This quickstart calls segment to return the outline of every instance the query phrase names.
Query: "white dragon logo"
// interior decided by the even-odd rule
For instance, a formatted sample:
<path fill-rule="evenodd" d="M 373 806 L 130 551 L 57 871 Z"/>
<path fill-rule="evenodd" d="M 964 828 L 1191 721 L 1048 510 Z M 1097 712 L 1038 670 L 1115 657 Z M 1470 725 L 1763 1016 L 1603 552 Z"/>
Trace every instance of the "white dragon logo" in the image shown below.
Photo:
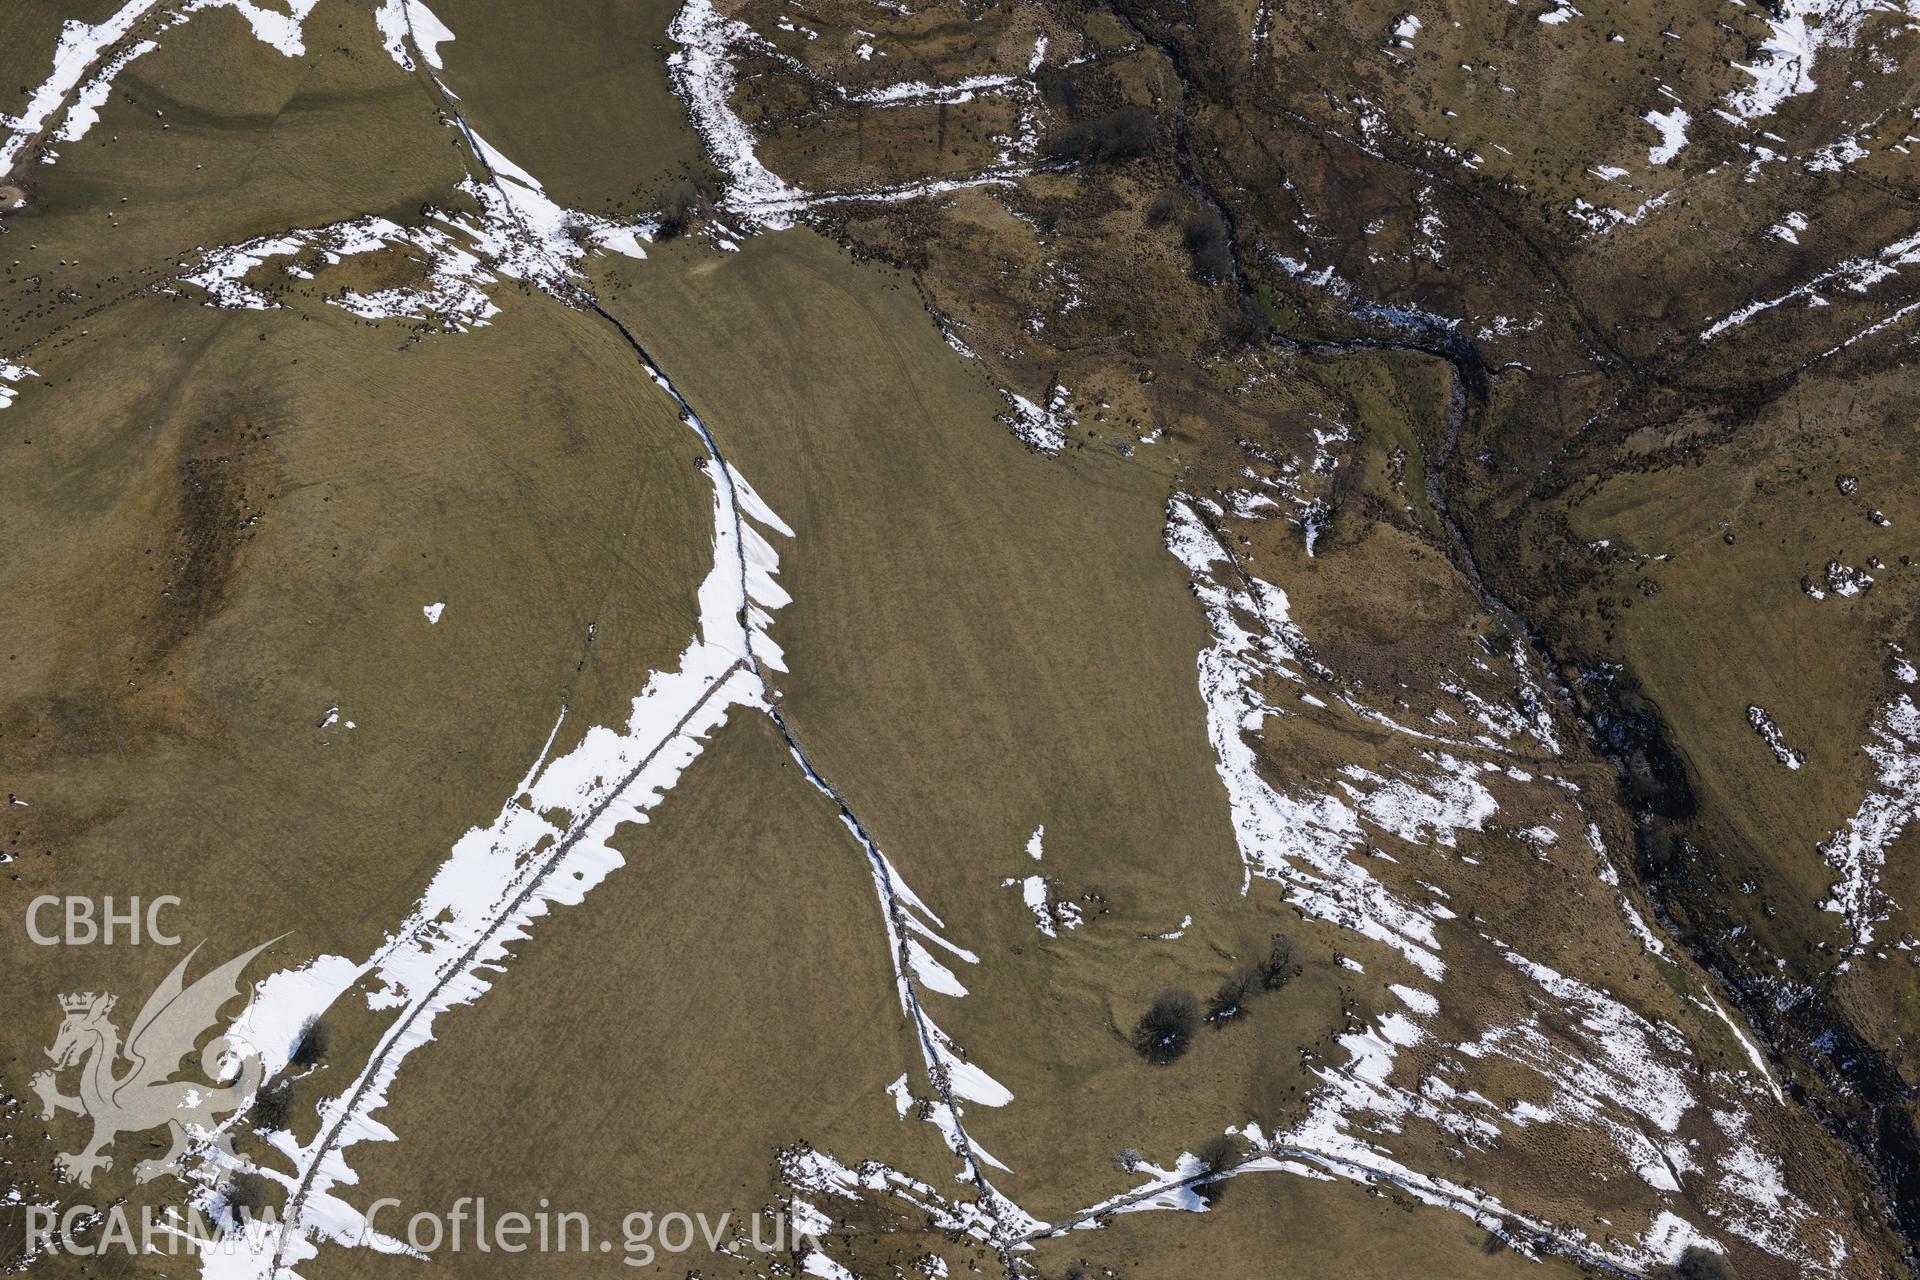
<path fill-rule="evenodd" d="M 220 1008 L 239 993 L 238 975 L 270 940 L 184 986 L 183 975 L 198 946 L 187 954 L 152 994 L 134 1020 L 123 1046 L 118 1029 L 109 1019 L 118 997 L 90 992 L 62 996 L 63 1021 L 48 1055 L 56 1065 L 33 1076 L 32 1087 L 41 1100 L 43 1120 L 63 1111 L 92 1117 L 93 1137 L 81 1151 L 56 1156 L 62 1173 L 88 1187 L 96 1170 L 113 1167 L 106 1150 L 120 1134 L 169 1127 L 173 1146 L 160 1160 L 143 1160 L 134 1168 L 137 1182 L 178 1170 L 192 1140 L 210 1138 L 230 1156 L 232 1137 L 219 1131 L 217 1115 L 234 1112 L 250 1101 L 261 1079 L 261 1060 L 251 1045 L 223 1034 L 212 1040 L 201 1053 L 201 1067 L 208 1079 L 231 1082 L 212 1086 L 171 1079 L 200 1036 L 218 1022 Z M 60 1093 L 58 1074 L 79 1065 L 78 1094 L 69 1096 Z M 129 1064 L 123 1073 L 115 1073 L 120 1058 Z"/>

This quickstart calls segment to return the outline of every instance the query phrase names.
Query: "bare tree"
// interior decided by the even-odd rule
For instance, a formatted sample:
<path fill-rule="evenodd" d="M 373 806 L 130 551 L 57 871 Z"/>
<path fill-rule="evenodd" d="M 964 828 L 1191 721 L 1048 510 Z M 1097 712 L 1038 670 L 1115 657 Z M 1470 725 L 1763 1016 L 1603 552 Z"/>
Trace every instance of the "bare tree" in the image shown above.
<path fill-rule="evenodd" d="M 657 236 L 663 240 L 672 239 L 686 232 L 692 224 L 704 214 L 706 205 L 705 195 L 697 185 L 690 181 L 682 180 L 652 197 L 652 211 L 657 223 Z"/>
<path fill-rule="evenodd" d="M 1735 1280 L 1734 1273 L 1721 1255 L 1695 1244 L 1686 1248 L 1677 1263 L 1663 1270 L 1661 1275 L 1676 1280 Z"/>
<path fill-rule="evenodd" d="M 1200 1020 L 1198 1000 L 1191 992 L 1182 989 L 1170 988 L 1161 992 L 1136 1026 L 1132 1039 L 1137 1051 L 1156 1065 L 1167 1065 L 1179 1058 L 1187 1049 Z"/>
<path fill-rule="evenodd" d="M 1253 346 L 1263 342 L 1272 326 L 1272 321 L 1259 300 L 1252 296 L 1243 294 L 1236 299 L 1233 309 L 1223 327 L 1223 335 L 1230 343 L 1240 346 Z"/>
<path fill-rule="evenodd" d="M 225 1186 L 225 1217 L 229 1226 L 239 1226 L 254 1221 L 265 1207 L 271 1184 L 261 1174 L 248 1170 L 239 1170 L 230 1177 Z"/>
<path fill-rule="evenodd" d="M 1222 982 L 1209 1004 L 1207 1020 L 1218 1027 L 1246 1012 L 1248 1006 L 1262 988 L 1261 976 L 1254 969 L 1238 966 Z"/>
<path fill-rule="evenodd" d="M 331 1026 L 324 1016 L 312 1016 L 304 1022 L 289 1055 L 289 1061 L 296 1066 L 306 1068 L 318 1064 L 326 1055 L 330 1047 L 331 1039 Z"/>
<path fill-rule="evenodd" d="M 1193 210 L 1186 218 L 1183 229 L 1183 241 L 1191 257 L 1195 274 L 1204 283 L 1216 284 L 1227 281 L 1232 275 L 1232 253 L 1226 224 L 1217 212 L 1209 208 Z"/>
<path fill-rule="evenodd" d="M 1226 1190 L 1227 1178 L 1220 1176 L 1238 1164 L 1242 1155 L 1242 1145 L 1233 1135 L 1217 1134 L 1202 1145 L 1196 1155 L 1204 1179 L 1193 1184 L 1194 1192 L 1210 1206 L 1218 1203 Z"/>
<path fill-rule="evenodd" d="M 252 1110 L 254 1126 L 270 1131 L 275 1131 L 287 1128 L 291 1113 L 293 1100 L 293 1080 L 283 1077 L 263 1086 L 256 1096 Z"/>
<path fill-rule="evenodd" d="M 1294 977 L 1298 970 L 1295 944 L 1290 936 L 1276 933 L 1272 939 L 1269 955 L 1259 968 L 1263 987 L 1270 991 L 1281 989 Z"/>

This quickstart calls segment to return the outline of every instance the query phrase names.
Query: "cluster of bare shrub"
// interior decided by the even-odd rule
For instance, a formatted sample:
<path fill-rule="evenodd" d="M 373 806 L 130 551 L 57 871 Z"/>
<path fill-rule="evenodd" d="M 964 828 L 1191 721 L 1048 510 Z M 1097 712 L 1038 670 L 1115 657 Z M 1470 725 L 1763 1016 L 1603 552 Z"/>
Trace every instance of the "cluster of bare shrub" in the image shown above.
<path fill-rule="evenodd" d="M 1158 995 L 1133 1030 L 1132 1042 L 1137 1051 L 1155 1065 L 1167 1065 L 1184 1055 L 1203 1020 L 1219 1027 L 1243 1015 L 1257 996 L 1283 988 L 1298 972 L 1293 941 L 1286 935 L 1274 935 L 1268 956 L 1255 966 L 1237 967 L 1221 984 L 1202 1015 L 1199 999 L 1190 991 L 1169 987 Z"/>

